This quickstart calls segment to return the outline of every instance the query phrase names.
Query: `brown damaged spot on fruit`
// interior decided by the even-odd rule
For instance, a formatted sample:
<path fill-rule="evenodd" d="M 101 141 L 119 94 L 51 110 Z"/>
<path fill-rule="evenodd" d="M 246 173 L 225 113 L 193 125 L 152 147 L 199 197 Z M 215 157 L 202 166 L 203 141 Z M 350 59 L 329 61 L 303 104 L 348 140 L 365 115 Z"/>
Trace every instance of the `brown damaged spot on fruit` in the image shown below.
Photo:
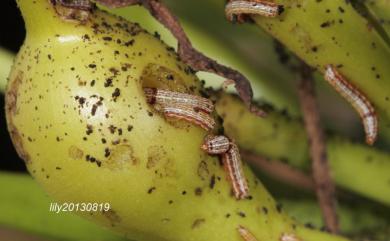
<path fill-rule="evenodd" d="M 166 161 L 163 166 L 162 172 L 160 174 L 161 177 L 175 177 L 177 174 L 175 163 L 173 159 L 167 158 Z"/>
<path fill-rule="evenodd" d="M 148 169 L 152 169 L 156 170 L 154 172 L 156 176 L 160 178 L 167 177 L 174 177 L 176 174 L 176 169 L 174 160 L 170 158 L 168 154 L 165 149 L 161 146 L 160 146 L 153 145 L 148 148 L 147 153 L 148 157 L 147 158 L 148 162 L 147 162 L 146 166 Z"/>
<path fill-rule="evenodd" d="M 102 167 L 104 167 L 113 170 L 122 170 L 126 168 L 130 168 L 132 166 L 138 165 L 139 163 L 139 159 L 137 159 L 134 155 L 133 149 L 130 145 L 124 144 L 120 145 L 118 145 L 113 147 L 110 152 L 110 155 L 108 159 L 102 162 Z"/>
<path fill-rule="evenodd" d="M 82 159 L 82 158 L 84 154 L 82 150 L 77 147 L 73 145 L 69 147 L 68 152 L 69 157 L 75 160 L 79 160 Z"/>
<path fill-rule="evenodd" d="M 192 229 L 199 228 L 201 225 L 205 223 L 205 219 L 203 218 L 198 218 L 200 219 L 196 219 L 193 223 L 191 227 Z"/>
<path fill-rule="evenodd" d="M 198 168 L 197 172 L 198 176 L 202 179 L 200 180 L 207 180 L 209 176 L 209 172 L 207 162 L 203 161 L 202 161 L 198 164 Z"/>
<path fill-rule="evenodd" d="M 172 70 L 160 65 L 154 64 L 148 64 L 144 69 L 142 75 L 140 79 L 143 87 L 148 87 L 169 90 L 191 94 L 195 94 L 196 87 L 191 88 L 187 88 L 187 86 L 179 74 Z M 195 83 L 195 78 L 194 81 Z"/>
<path fill-rule="evenodd" d="M 121 217 L 112 209 L 111 209 L 107 211 L 102 210 L 104 211 L 102 211 L 103 216 L 107 218 L 109 221 L 112 227 L 116 226 L 116 225 L 122 221 Z"/>
<path fill-rule="evenodd" d="M 18 95 L 19 88 L 22 83 L 23 77 L 23 72 L 19 70 L 15 77 L 12 81 L 11 79 L 5 98 L 6 112 L 8 116 L 8 118 L 10 118 L 18 113 L 17 103 Z"/>
<path fill-rule="evenodd" d="M 30 156 L 27 152 L 24 147 L 23 140 L 18 130 L 12 122 L 12 118 L 8 124 L 8 127 L 11 138 L 11 139 L 19 157 L 24 160 L 26 164 L 30 164 L 31 162 Z"/>
<path fill-rule="evenodd" d="M 296 23 L 294 27 L 291 30 L 292 35 L 299 39 L 299 41 L 301 44 L 302 48 L 304 48 L 307 53 L 313 52 L 312 50 L 314 47 L 319 48 L 313 44 L 313 41 L 309 33 L 298 24 L 300 23 Z"/>
<path fill-rule="evenodd" d="M 164 158 L 167 154 L 163 147 L 161 146 L 160 146 L 152 145 L 154 146 L 150 146 L 147 151 L 148 155 L 147 162 L 147 166 L 146 164 L 147 169 L 151 169 L 156 167 L 160 160 Z"/>

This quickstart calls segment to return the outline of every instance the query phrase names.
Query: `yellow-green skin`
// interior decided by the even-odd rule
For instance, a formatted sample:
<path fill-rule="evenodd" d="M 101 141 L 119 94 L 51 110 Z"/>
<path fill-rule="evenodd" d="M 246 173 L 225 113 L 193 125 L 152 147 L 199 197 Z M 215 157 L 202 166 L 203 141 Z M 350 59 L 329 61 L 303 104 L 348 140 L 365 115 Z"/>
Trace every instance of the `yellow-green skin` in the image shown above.
<path fill-rule="evenodd" d="M 214 240 L 237 241 L 241 240 L 236 228 L 240 225 L 247 227 L 261 240 L 277 241 L 283 233 L 294 233 L 303 240 L 318 241 L 345 239 L 301 227 L 285 215 L 249 169 L 245 166 L 245 173 L 249 183 L 251 199 L 238 201 L 232 196 L 230 185 L 217 157 L 209 156 L 199 148 L 207 133 L 203 129 L 184 121 L 169 121 L 147 104 L 141 87 L 147 85 L 198 94 L 202 85 L 186 66 L 179 62 L 176 55 L 164 44 L 137 26 L 97 10 L 86 22 L 66 21 L 58 17 L 48 0 L 20 0 L 18 3 L 26 22 L 27 34 L 25 42 L 16 58 L 7 88 L 6 103 L 8 127 L 18 153 L 26 162 L 29 171 L 51 196 L 61 202 L 75 202 L 110 203 L 112 209 L 107 212 L 77 212 L 81 215 L 127 235 L 130 239 L 141 240 L 199 241 Z M 106 78 L 112 78 L 112 86 L 105 86 Z M 133 44 L 124 45 L 131 40 L 135 40 Z"/>

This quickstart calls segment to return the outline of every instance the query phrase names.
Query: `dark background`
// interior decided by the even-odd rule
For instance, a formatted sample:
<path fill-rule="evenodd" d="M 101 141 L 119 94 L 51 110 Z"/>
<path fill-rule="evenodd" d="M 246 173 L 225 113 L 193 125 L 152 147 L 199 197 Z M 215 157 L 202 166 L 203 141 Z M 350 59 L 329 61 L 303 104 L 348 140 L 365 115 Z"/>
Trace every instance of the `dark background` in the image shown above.
<path fill-rule="evenodd" d="M 0 0 L 0 25 L 1 29 L 0 34 L 0 46 L 11 51 L 15 53 L 19 50 L 20 46 L 22 45 L 25 34 L 24 25 L 23 20 L 17 7 L 15 0 Z M 10 137 L 7 131 L 5 116 L 4 105 L 4 96 L 2 93 L 0 96 L 0 104 L 1 108 L 0 129 L 1 142 L 0 149 L 0 171 L 6 170 L 9 171 L 26 171 L 24 163 L 17 155 L 15 150 L 11 142 Z"/>

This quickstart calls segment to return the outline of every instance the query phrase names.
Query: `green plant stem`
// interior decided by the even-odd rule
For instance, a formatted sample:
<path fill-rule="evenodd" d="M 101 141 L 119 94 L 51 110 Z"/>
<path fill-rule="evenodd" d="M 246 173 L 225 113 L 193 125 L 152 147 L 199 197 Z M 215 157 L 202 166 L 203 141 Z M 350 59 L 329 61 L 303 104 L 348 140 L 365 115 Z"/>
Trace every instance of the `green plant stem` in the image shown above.
<path fill-rule="evenodd" d="M 71 213 L 67 212 L 63 212 L 57 213 L 48 211 L 52 201 L 29 175 L 0 172 L 0 188 L 1 192 L 0 205 L 0 225 L 14 228 L 56 240 L 71 241 L 83 241 L 87 240 L 94 241 L 117 241 L 126 239 L 119 236 Z"/>
<path fill-rule="evenodd" d="M 308 171 L 309 163 L 308 141 L 305 134 L 302 122 L 278 112 L 271 112 L 267 118 L 260 119 L 247 112 L 242 104 L 236 98 L 225 94 L 220 96 L 216 106 L 218 112 L 224 119 L 224 126 L 227 135 L 236 140 L 239 145 L 245 149 L 273 159 L 283 160 L 293 166 Z M 388 183 L 390 179 L 390 155 L 365 145 L 355 144 L 345 140 L 335 137 L 329 137 L 327 143 L 327 151 L 331 169 L 331 173 L 335 181 L 336 185 L 383 203 L 390 206 L 390 187 Z"/>

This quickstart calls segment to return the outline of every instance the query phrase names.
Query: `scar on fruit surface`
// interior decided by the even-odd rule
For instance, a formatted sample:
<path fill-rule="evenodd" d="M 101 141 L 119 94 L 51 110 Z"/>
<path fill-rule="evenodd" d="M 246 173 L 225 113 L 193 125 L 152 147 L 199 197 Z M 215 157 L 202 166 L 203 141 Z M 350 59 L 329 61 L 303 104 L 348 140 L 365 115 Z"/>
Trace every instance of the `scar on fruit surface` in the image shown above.
<path fill-rule="evenodd" d="M 22 71 L 18 71 L 15 78 L 11 81 L 10 80 L 10 85 L 8 86 L 8 90 L 6 96 L 6 109 L 7 113 L 11 116 L 18 114 L 17 101 L 19 93 L 19 88 L 22 83 L 23 79 L 23 73 Z"/>
<path fill-rule="evenodd" d="M 122 144 L 122 145 L 115 146 L 110 150 L 110 154 L 108 158 L 105 162 L 102 163 L 102 167 L 106 167 L 112 170 L 122 170 L 126 168 L 128 168 L 139 163 L 139 159 L 134 156 L 133 149 L 131 146 L 126 144 Z"/>
<path fill-rule="evenodd" d="M 78 160 L 83 158 L 84 154 L 82 150 L 76 146 L 72 145 L 73 146 L 70 146 L 68 150 L 68 154 L 71 159 Z"/>
<path fill-rule="evenodd" d="M 193 94 L 197 91 L 197 87 L 194 85 L 187 87 L 187 84 L 183 80 L 178 73 L 166 67 L 157 64 L 149 63 L 144 69 L 142 74 L 140 78 L 141 83 L 143 88 L 152 88 L 163 89 L 180 92 L 191 94 Z M 191 70 L 183 69 L 186 73 Z"/>
<path fill-rule="evenodd" d="M 307 53 L 312 52 L 314 52 L 311 50 L 316 47 L 313 42 L 313 40 L 309 33 L 298 24 L 300 23 L 296 23 L 291 29 L 292 36 L 294 36 L 299 39 L 300 44 L 301 42 L 301 46 Z"/>
<path fill-rule="evenodd" d="M 105 211 L 103 209 L 102 214 L 103 216 L 108 219 L 108 220 L 112 227 L 114 227 L 123 220 L 122 219 L 113 209 L 109 209 L 111 210 Z"/>
<path fill-rule="evenodd" d="M 24 147 L 23 139 L 18 130 L 13 123 L 9 123 L 8 125 L 9 131 L 11 138 L 13 144 L 20 158 L 25 161 L 26 164 L 30 164 L 31 163 L 31 159 L 30 156 Z"/>
<path fill-rule="evenodd" d="M 31 161 L 30 155 L 28 153 L 25 149 L 23 140 L 22 136 L 17 128 L 13 122 L 13 117 L 18 114 L 19 109 L 17 105 L 19 93 L 19 88 L 23 81 L 23 71 L 18 71 L 14 79 L 9 82 L 8 90 L 5 98 L 7 117 L 8 127 L 11 139 L 19 157 L 24 160 L 26 164 L 29 164 Z"/>
<path fill-rule="evenodd" d="M 199 219 L 195 219 L 191 227 L 193 229 L 200 228 L 200 226 L 205 224 L 206 220 L 203 218 L 197 218 Z"/>

